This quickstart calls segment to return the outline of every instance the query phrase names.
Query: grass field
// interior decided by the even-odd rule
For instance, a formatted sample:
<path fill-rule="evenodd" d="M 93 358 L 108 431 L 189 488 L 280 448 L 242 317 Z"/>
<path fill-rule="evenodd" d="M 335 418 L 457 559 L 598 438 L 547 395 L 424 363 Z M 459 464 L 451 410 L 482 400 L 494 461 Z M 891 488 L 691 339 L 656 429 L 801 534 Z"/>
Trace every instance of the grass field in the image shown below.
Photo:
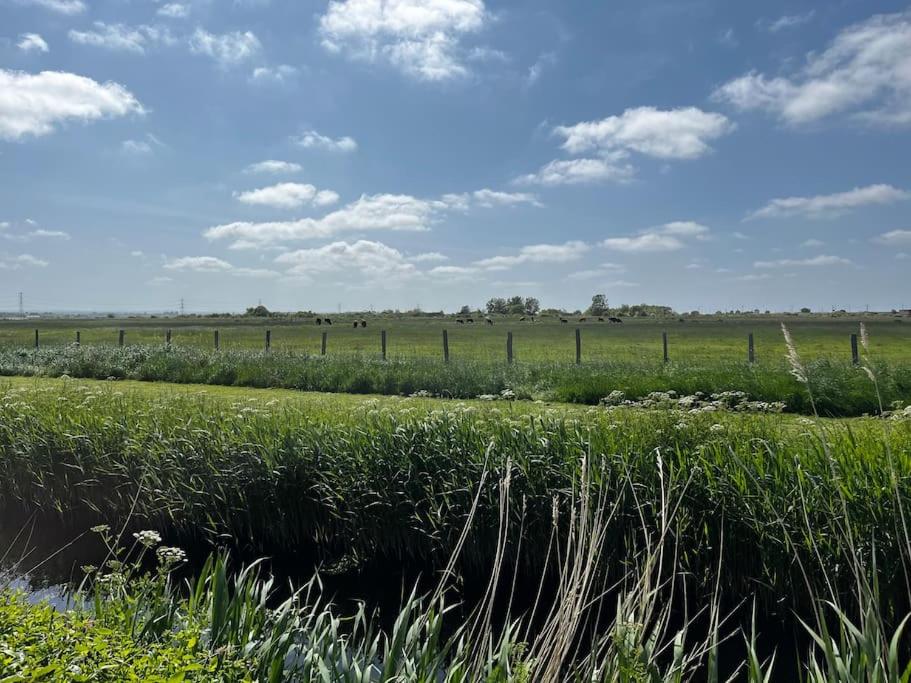
<path fill-rule="evenodd" d="M 572 362 L 575 358 L 575 328 L 582 328 L 582 359 L 592 361 L 662 361 L 662 332 L 667 332 L 670 359 L 682 362 L 747 361 L 747 335 L 753 333 L 757 363 L 778 363 L 786 352 L 780 332 L 780 322 L 787 322 L 805 358 L 826 357 L 851 360 L 850 335 L 857 332 L 860 320 L 866 320 L 877 359 L 907 363 L 911 358 L 911 319 L 882 314 L 863 317 L 791 316 L 758 316 L 750 318 L 712 318 L 628 319 L 622 324 L 571 321 L 566 325 L 553 318 L 542 318 L 533 324 L 514 317 L 495 317 L 492 327 L 478 317 L 473 325 L 457 324 L 454 319 L 369 317 L 367 328 L 353 328 L 351 317 L 335 317 L 332 327 L 315 325 L 311 318 L 294 322 L 279 320 L 265 323 L 260 320 L 192 318 L 154 319 L 142 318 L 124 319 L 0 321 L 0 347 L 33 347 L 35 328 L 40 330 L 40 344 L 52 346 L 72 343 L 78 329 L 83 344 L 117 345 L 119 329 L 125 330 L 125 344 L 164 344 L 166 330 L 171 328 L 173 345 L 212 349 L 215 329 L 219 329 L 221 349 L 263 349 L 266 329 L 271 329 L 273 349 L 313 354 L 320 354 L 321 334 L 326 331 L 328 355 L 380 356 L 380 330 L 387 331 L 387 358 L 442 358 L 442 330 L 448 330 L 451 359 L 474 360 L 504 360 L 506 356 L 506 334 L 513 331 L 516 362 Z"/>

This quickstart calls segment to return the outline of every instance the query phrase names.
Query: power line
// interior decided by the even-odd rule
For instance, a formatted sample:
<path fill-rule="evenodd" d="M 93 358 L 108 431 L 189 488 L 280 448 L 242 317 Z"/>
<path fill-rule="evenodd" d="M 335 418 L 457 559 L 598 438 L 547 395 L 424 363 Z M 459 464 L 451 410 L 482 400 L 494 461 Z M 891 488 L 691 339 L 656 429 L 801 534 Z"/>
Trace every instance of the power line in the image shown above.
<path fill-rule="evenodd" d="M 180 298 L 179 307 L 180 314 L 182 317 L 185 313 L 185 305 L 184 298 L 182 297 Z"/>

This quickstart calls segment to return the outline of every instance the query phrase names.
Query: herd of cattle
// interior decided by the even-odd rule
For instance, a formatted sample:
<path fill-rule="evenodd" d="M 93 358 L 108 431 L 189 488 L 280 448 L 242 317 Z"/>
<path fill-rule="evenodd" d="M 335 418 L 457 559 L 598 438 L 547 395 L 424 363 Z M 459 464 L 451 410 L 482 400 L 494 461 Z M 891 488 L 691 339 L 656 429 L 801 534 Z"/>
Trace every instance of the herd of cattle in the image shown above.
<path fill-rule="evenodd" d="M 595 319 L 599 322 L 622 323 L 622 319 L 616 317 L 610 316 L 606 318 L 599 316 Z M 332 325 L 332 320 L 328 317 L 318 317 L 314 320 L 316 325 Z M 362 319 L 353 321 L 353 328 L 367 328 L 367 320 Z M 458 317 L 455 321 L 458 324 L 472 324 L 476 321 L 471 317 L 463 319 Z M 535 316 L 521 316 L 518 321 L 526 321 L 535 322 Z M 490 317 L 486 317 L 482 320 L 488 325 L 493 325 L 494 321 Z M 589 317 L 581 317 L 576 321 L 583 323 L 588 321 Z M 569 324 L 569 319 L 560 317 L 560 323 Z"/>

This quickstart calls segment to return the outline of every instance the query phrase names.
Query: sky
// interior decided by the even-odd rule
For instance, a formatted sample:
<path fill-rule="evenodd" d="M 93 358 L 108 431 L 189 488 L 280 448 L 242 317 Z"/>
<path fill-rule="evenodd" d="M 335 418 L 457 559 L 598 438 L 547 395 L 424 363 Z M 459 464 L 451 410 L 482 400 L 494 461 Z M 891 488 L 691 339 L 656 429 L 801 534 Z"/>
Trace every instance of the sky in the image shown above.
<path fill-rule="evenodd" d="M 168 311 L 183 303 L 187 312 L 238 311 L 260 302 L 274 310 L 456 309 L 498 296 L 535 296 L 547 307 L 585 308 L 594 293 L 606 293 L 610 304 L 649 302 L 686 310 L 907 309 L 911 299 L 911 6 L 883 0 L 729 2 L 724 0 L 522 0 L 0 0 L 0 310 L 17 310 L 20 291 L 27 311 Z"/>

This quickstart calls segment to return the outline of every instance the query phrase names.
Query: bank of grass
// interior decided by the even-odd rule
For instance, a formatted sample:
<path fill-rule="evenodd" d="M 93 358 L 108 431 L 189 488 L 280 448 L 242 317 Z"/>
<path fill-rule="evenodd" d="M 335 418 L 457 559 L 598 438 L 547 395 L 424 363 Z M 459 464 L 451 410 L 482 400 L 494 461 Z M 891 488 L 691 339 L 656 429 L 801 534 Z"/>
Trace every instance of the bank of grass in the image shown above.
<path fill-rule="evenodd" d="M 755 400 L 783 402 L 789 412 L 808 413 L 812 410 L 804 387 L 794 379 L 784 361 L 751 365 L 744 362 L 719 361 L 702 363 L 629 361 L 573 363 L 534 362 L 454 361 L 449 363 L 423 358 L 381 360 L 374 357 L 312 356 L 286 352 L 214 351 L 180 347 L 134 345 L 122 349 L 114 347 L 64 346 L 38 350 L 0 350 L 0 374 L 122 379 L 235 386 L 288 388 L 306 391 L 401 395 L 423 392 L 442 397 L 472 398 L 509 389 L 522 398 L 594 405 L 613 391 L 621 391 L 634 400 L 655 391 L 675 391 L 682 395 L 738 390 Z M 853 416 L 879 412 L 879 398 L 864 372 L 849 362 L 821 358 L 809 363 L 812 388 L 820 414 L 838 416 Z M 894 401 L 911 401 L 911 364 L 882 362 L 877 365 L 882 399 L 887 407 Z"/>

